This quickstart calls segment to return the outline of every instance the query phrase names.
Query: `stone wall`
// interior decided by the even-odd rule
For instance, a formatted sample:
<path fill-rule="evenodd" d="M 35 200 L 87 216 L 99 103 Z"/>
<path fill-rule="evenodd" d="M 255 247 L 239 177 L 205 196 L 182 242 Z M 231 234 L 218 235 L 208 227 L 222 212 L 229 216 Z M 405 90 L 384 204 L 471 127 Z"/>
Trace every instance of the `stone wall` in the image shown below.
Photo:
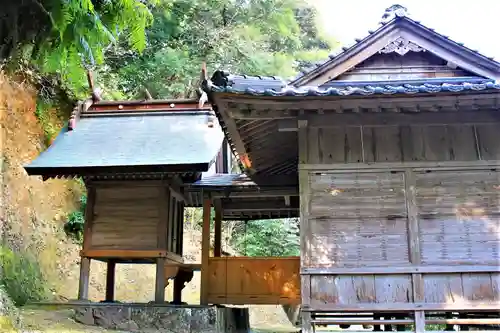
<path fill-rule="evenodd" d="M 132 332 L 151 333 L 155 332 L 176 333 L 245 333 L 249 332 L 248 310 L 239 308 L 188 306 L 162 306 L 146 304 L 137 305 L 127 304 L 102 304 L 98 304 L 78 307 L 75 311 L 75 320 L 86 325 L 94 325 L 109 329 L 125 330 Z"/>

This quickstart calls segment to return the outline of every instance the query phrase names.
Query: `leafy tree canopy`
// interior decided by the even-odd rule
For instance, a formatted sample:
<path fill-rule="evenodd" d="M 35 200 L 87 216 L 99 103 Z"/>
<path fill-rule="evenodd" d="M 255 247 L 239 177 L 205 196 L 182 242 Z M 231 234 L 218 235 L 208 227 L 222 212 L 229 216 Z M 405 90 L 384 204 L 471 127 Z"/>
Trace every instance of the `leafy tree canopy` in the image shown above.
<path fill-rule="evenodd" d="M 126 96 L 136 96 L 142 94 L 143 88 L 147 88 L 155 98 L 177 97 L 187 97 L 197 83 L 202 62 L 206 62 L 209 69 L 217 69 L 221 68 L 237 73 L 268 75 L 278 75 L 287 78 L 295 75 L 300 66 L 307 66 L 312 62 L 326 57 L 333 45 L 333 41 L 323 35 L 316 22 L 316 11 L 301 0 L 168 0 L 155 7 L 153 11 L 154 23 L 147 31 L 147 46 L 142 54 L 132 51 L 122 42 L 107 52 L 107 67 L 100 70 L 100 75 L 107 86 L 107 92 L 120 91 Z"/>
<path fill-rule="evenodd" d="M 126 41 L 129 48 L 139 52 L 143 51 L 146 46 L 145 29 L 153 22 L 153 16 L 150 10 L 158 1 L 124 0 L 33 0 L 29 1 L 7 0 L 2 2 L 2 10 L 0 14 L 0 57 L 28 60 L 36 65 L 42 72 L 60 74 L 63 82 L 77 93 L 81 92 L 85 78 L 85 67 L 104 64 L 104 51 L 117 40 Z"/>
<path fill-rule="evenodd" d="M 299 242 L 298 219 L 272 219 L 270 220 L 259 220 L 249 221 L 244 225 L 240 225 L 235 231 L 233 238 L 233 245 L 241 255 L 250 256 L 299 256 Z"/>

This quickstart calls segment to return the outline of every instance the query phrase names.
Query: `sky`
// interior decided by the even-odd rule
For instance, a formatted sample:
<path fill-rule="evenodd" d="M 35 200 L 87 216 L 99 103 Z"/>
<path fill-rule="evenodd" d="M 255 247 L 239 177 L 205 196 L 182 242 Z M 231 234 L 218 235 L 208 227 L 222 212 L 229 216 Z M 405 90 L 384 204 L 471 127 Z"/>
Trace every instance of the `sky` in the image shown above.
<path fill-rule="evenodd" d="M 399 4 L 406 7 L 411 18 L 418 21 L 437 32 L 448 36 L 456 42 L 462 42 L 466 46 L 479 51 L 488 57 L 495 57 L 495 60 L 500 61 L 500 39 L 498 33 L 500 29 L 500 0 L 375 0 L 308 0 L 319 8 L 320 18 L 326 32 L 331 35 L 342 44 L 350 43 L 356 38 L 366 37 L 368 30 L 375 30 L 386 8 L 394 4 Z"/>

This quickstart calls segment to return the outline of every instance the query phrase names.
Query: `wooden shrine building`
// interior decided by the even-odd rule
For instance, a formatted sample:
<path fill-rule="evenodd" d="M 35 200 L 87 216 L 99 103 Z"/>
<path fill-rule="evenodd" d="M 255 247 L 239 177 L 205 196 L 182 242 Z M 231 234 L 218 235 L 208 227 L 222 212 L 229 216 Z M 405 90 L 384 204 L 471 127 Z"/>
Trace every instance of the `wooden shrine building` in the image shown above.
<path fill-rule="evenodd" d="M 428 324 L 462 325 L 462 331 L 469 325 L 500 324 L 500 145 L 497 137 L 500 132 L 500 64 L 434 31 L 407 16 L 405 8 L 396 5 L 389 8 L 378 28 L 289 82 L 273 77 L 253 77 L 217 71 L 203 85 L 232 149 L 244 171 L 257 186 L 296 187 L 300 193 L 301 281 L 302 333 L 311 333 L 318 324 L 372 324 L 376 330 L 393 325 L 422 333 Z M 351 313 L 363 313 L 372 319 L 361 319 Z M 334 313 L 344 315 L 340 319 Z"/>
<path fill-rule="evenodd" d="M 149 262 L 157 265 L 155 303 L 164 303 L 166 279 L 174 277 L 174 303 L 180 302 L 180 292 L 195 270 L 201 270 L 201 305 L 280 304 L 290 310 L 300 307 L 302 333 L 311 333 L 319 325 L 373 325 L 374 330 L 396 328 L 424 332 L 427 324 L 460 325 L 462 331 L 469 325 L 500 325 L 500 145 L 496 136 L 500 131 L 500 64 L 440 34 L 407 16 L 404 7 L 395 5 L 387 9 L 379 28 L 288 82 L 276 77 L 234 75 L 218 70 L 201 84 L 209 103 L 203 106 L 202 100 L 87 102 L 78 105 L 67 129 L 60 134 L 53 144 L 26 168 L 29 174 L 50 177 L 83 177 L 88 191 L 79 298 L 86 299 L 91 258 L 108 262 L 107 300 L 113 300 L 114 264 L 124 262 Z M 221 226 L 223 220 L 300 217 L 301 258 L 251 258 L 221 255 Z M 182 256 L 183 207 L 203 207 L 202 263 L 185 265 Z M 229 174 L 227 145 L 238 161 L 242 174 Z M 214 212 L 214 252 L 210 256 L 212 208 Z M 216 174 L 202 174 L 215 165 Z"/>
<path fill-rule="evenodd" d="M 223 141 L 223 135 L 210 105 L 200 106 L 198 100 L 181 100 L 163 101 L 159 100 L 100 102 L 88 100 L 76 107 L 67 127 L 59 135 L 51 146 L 25 168 L 30 175 L 42 175 L 44 179 L 52 177 L 83 177 L 88 192 L 81 263 L 79 299 L 88 299 L 90 259 L 105 261 L 108 265 L 107 278 L 106 301 L 113 301 L 115 265 L 119 263 L 152 263 L 157 264 L 155 302 L 164 302 L 166 280 L 172 275 L 180 279 L 174 281 L 174 301 L 180 302 L 180 294 L 185 282 L 192 278 L 192 270 L 200 267 L 191 267 L 186 277 L 179 273 L 179 268 L 183 267 L 182 246 L 185 199 L 182 187 L 184 183 L 197 181 L 215 162 L 220 153 Z"/>

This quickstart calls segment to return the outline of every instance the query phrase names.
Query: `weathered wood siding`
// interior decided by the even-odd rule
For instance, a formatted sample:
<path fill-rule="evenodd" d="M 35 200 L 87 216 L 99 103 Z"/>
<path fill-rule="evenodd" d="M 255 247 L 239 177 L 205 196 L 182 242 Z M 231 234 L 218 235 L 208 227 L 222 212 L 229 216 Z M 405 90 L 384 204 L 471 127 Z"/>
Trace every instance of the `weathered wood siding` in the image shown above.
<path fill-rule="evenodd" d="M 408 245 L 407 233 L 406 208 L 404 193 L 404 181 L 402 173 L 361 173 L 353 174 L 346 174 L 319 174 L 310 176 L 311 187 L 310 210 L 311 255 L 309 262 L 305 263 L 308 267 L 351 266 L 377 266 L 387 264 L 396 265 L 409 264 L 408 251 L 399 251 Z"/>
<path fill-rule="evenodd" d="M 163 249 L 176 254 L 182 255 L 182 242 L 184 203 L 176 198 L 166 186 L 149 186 L 116 184 L 116 186 L 96 186 L 96 195 L 94 209 L 94 217 L 92 225 L 90 248 L 97 249 L 147 250 Z"/>
<path fill-rule="evenodd" d="M 311 275 L 311 308 L 322 309 L 329 305 L 334 309 L 340 310 L 345 309 L 370 309 L 370 305 L 387 304 L 387 308 L 397 309 L 396 305 L 403 305 L 415 302 L 433 305 L 439 304 L 448 305 L 461 305 L 468 301 L 485 305 L 498 303 L 500 299 L 500 273 L 449 273 L 447 274 L 423 274 L 424 287 L 422 300 L 414 300 L 411 275 L 393 275 L 389 274 L 369 275 Z"/>
<path fill-rule="evenodd" d="M 221 257 L 219 258 L 210 258 L 209 263 L 209 303 L 219 304 L 247 305 L 252 304 L 300 304 L 300 257 L 270 258 L 230 257 Z"/>
<path fill-rule="evenodd" d="M 416 200 L 419 217 L 419 236 L 421 243 L 421 257 L 423 263 L 440 265 L 457 263 L 468 264 L 474 264 L 487 263 L 491 264 L 500 263 L 500 175 L 499 171 L 482 170 L 458 171 L 443 171 L 421 172 L 416 173 Z"/>
<path fill-rule="evenodd" d="M 471 310 L 478 306 L 492 310 L 498 308 L 500 300 L 500 171 L 496 169 L 496 161 L 500 160 L 500 147 L 494 134 L 500 132 L 499 124 L 487 125 L 399 126 L 308 128 L 307 143 L 301 146 L 301 154 L 307 156 L 300 169 L 301 200 L 304 205 L 301 218 L 305 221 L 302 231 L 302 302 L 306 309 L 332 311 L 346 310 L 350 311 L 458 309 Z M 456 167 L 436 162 L 460 162 L 462 166 Z M 481 160 L 493 162 L 491 167 L 485 167 Z"/>
<path fill-rule="evenodd" d="M 334 80 L 370 81 L 368 80 L 395 80 L 425 78 L 454 77 L 473 76 L 473 74 L 460 69 L 453 69 L 447 66 L 447 62 L 444 60 L 426 52 L 410 52 L 402 56 L 396 53 L 382 54 L 377 54 L 369 58 L 352 69 L 351 69 Z"/>
<path fill-rule="evenodd" d="M 428 126 L 424 125 L 406 126 L 373 126 L 334 128 L 311 128 L 308 137 L 308 163 L 312 164 L 349 163 L 394 162 L 423 161 L 457 161 L 496 160 L 500 159 L 500 146 L 497 141 L 497 135 L 500 131 L 500 124 L 494 124 L 487 125 L 436 125 Z"/>
<path fill-rule="evenodd" d="M 160 187 L 146 186 L 121 187 L 110 187 L 96 188 L 96 199 L 94 209 L 94 221 L 92 229 L 92 239 L 91 244 L 92 248 L 119 249 L 157 249 L 157 230 L 160 219 L 160 207 L 159 205 Z"/>

